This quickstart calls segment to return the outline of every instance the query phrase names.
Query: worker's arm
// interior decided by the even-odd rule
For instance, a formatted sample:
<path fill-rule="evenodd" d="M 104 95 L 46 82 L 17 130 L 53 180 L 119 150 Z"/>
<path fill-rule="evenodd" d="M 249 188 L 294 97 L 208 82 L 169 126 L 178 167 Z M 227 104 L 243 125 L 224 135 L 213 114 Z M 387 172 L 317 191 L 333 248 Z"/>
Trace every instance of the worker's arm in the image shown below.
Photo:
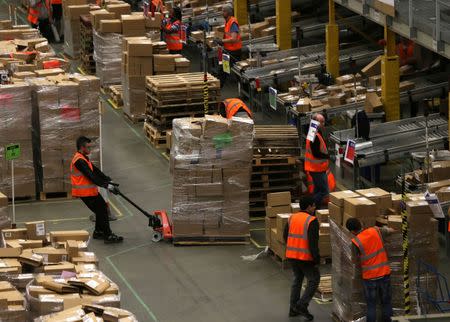
<path fill-rule="evenodd" d="M 396 232 L 396 230 L 392 228 L 385 226 L 381 227 L 380 226 L 381 236 L 382 234 L 382 239 L 385 240 L 385 238 L 392 234 L 392 233 Z"/>
<path fill-rule="evenodd" d="M 105 175 L 101 170 L 94 165 L 93 166 L 93 172 L 95 176 L 97 176 L 104 181 L 109 182 L 113 181 L 112 180 L 109 176 Z"/>
<path fill-rule="evenodd" d="M 319 241 L 319 224 L 317 219 L 311 222 L 308 229 L 308 240 L 310 252 L 313 258 L 314 263 L 316 264 L 320 264 L 320 256 L 318 243 Z"/>
<path fill-rule="evenodd" d="M 320 140 L 319 140 L 316 135 L 316 139 L 312 142 L 311 146 L 311 150 L 314 157 L 318 159 L 330 159 L 329 154 L 325 154 L 321 152 L 320 147 Z"/>
<path fill-rule="evenodd" d="M 223 43 L 234 43 L 238 42 L 238 37 L 239 31 L 240 33 L 239 26 L 235 23 L 233 23 L 230 30 L 231 36 L 231 38 L 229 39 L 225 39 L 224 38 Z"/>
<path fill-rule="evenodd" d="M 163 21 L 162 28 L 165 33 L 168 34 L 178 33 L 180 29 L 180 26 L 177 24 L 170 24 L 170 20 L 168 19 L 164 19 Z M 171 25 L 170 26 L 170 27 L 167 26 Z"/>
<path fill-rule="evenodd" d="M 91 171 L 91 170 L 88 165 L 84 160 L 80 159 L 79 159 L 74 164 L 77 169 L 85 176 L 95 184 L 98 186 L 102 187 L 107 188 L 108 186 L 109 181 L 104 180 L 103 176 L 96 175 L 95 172 Z"/>
<path fill-rule="evenodd" d="M 283 235 L 283 239 L 285 242 L 286 244 L 287 242 L 289 231 L 289 222 L 287 223 L 286 224 L 284 228 Z"/>

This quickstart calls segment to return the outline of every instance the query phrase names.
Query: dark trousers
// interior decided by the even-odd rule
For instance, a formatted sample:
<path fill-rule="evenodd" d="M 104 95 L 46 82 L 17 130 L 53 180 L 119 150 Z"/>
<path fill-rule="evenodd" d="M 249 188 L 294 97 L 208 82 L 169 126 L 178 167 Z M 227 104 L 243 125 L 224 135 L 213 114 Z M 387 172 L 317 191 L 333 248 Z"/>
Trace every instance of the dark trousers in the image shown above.
<path fill-rule="evenodd" d="M 325 172 L 310 172 L 310 174 L 313 180 L 314 188 L 314 197 L 315 205 L 319 210 L 322 205 L 323 199 L 329 194 L 329 190 L 327 173 Z"/>
<path fill-rule="evenodd" d="M 39 19 L 39 21 L 37 25 L 33 25 L 33 28 L 38 28 L 43 37 L 47 39 L 49 42 L 53 42 L 54 40 L 53 32 L 52 32 L 50 23 L 49 19 Z"/>
<path fill-rule="evenodd" d="M 241 60 L 242 52 L 241 50 L 233 51 L 228 51 L 224 50 L 223 53 L 229 55 L 230 57 L 230 69 L 234 64 L 234 63 Z M 223 67 L 219 65 L 218 76 L 219 79 L 221 83 L 221 88 L 222 88 L 230 75 L 226 73 L 223 71 Z"/>
<path fill-rule="evenodd" d="M 178 54 L 182 55 L 182 50 L 169 50 L 169 53 L 172 54 Z"/>
<path fill-rule="evenodd" d="M 52 17 L 56 28 L 60 36 L 62 35 L 62 4 L 52 4 Z"/>
<path fill-rule="evenodd" d="M 376 322 L 376 309 L 378 298 L 381 302 L 382 312 L 382 322 L 390 322 L 393 314 L 392 306 L 391 301 L 392 296 L 391 289 L 390 276 L 388 275 L 379 279 L 371 280 L 363 280 L 364 294 L 367 304 L 367 315 L 366 322 Z"/>
<path fill-rule="evenodd" d="M 290 308 L 296 309 L 307 308 L 317 289 L 319 285 L 320 281 L 320 274 L 318 266 L 311 262 L 296 260 L 292 259 L 291 262 L 293 270 L 294 277 L 291 289 L 290 302 Z M 307 281 L 307 285 L 305 290 L 301 296 L 301 290 L 303 281 L 306 276 Z"/>
<path fill-rule="evenodd" d="M 95 214 L 96 218 L 95 227 L 95 231 L 103 232 L 105 236 L 111 235 L 111 230 L 109 222 L 108 212 L 106 203 L 102 196 L 99 193 L 97 196 L 87 197 L 81 197 L 81 199 L 90 210 Z"/>

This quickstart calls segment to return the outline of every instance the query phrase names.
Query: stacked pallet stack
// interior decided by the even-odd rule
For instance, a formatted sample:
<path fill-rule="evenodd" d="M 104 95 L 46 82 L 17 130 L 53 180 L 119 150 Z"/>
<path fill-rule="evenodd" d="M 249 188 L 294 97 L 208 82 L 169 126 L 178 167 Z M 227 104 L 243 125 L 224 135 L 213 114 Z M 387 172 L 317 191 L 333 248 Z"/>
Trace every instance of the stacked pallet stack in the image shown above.
<path fill-rule="evenodd" d="M 293 199 L 297 199 L 299 195 L 299 175 L 300 169 L 299 165 L 300 147 L 298 133 L 297 129 L 293 126 L 277 125 L 272 126 L 255 126 L 253 165 L 250 198 L 250 211 L 252 216 L 263 216 L 267 205 L 266 201 L 268 193 L 283 191 L 290 191 Z"/>
<path fill-rule="evenodd" d="M 204 98 L 204 77 L 203 73 L 187 73 L 183 74 L 152 76 L 146 77 L 147 101 L 146 113 L 147 119 L 144 125 L 144 129 L 148 138 L 153 145 L 157 146 L 166 144 L 166 131 L 172 129 L 172 121 L 177 118 L 188 117 L 197 117 L 205 115 Z M 208 107 L 208 113 L 213 113 L 218 112 L 218 105 L 220 101 L 220 81 L 213 76 L 208 74 L 208 81 L 207 79 L 209 100 Z"/>
<path fill-rule="evenodd" d="M 80 59 L 82 64 L 82 68 L 84 72 L 91 75 L 95 75 L 95 61 L 93 57 L 94 52 L 93 37 L 93 32 L 91 20 L 91 15 L 81 15 L 80 18 Z"/>
<path fill-rule="evenodd" d="M 80 15 L 84 15 L 88 14 L 91 9 L 86 0 L 74 1 L 75 0 L 64 1 L 63 8 L 64 39 L 64 43 L 63 47 L 64 53 L 73 58 L 78 58 L 80 54 L 81 33 L 80 32 Z"/>

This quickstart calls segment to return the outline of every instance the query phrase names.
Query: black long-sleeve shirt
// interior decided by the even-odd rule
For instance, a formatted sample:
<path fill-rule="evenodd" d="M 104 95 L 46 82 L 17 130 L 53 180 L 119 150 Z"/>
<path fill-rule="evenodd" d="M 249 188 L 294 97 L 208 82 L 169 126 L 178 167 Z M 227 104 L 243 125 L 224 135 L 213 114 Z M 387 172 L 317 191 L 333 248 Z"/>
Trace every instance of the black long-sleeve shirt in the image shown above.
<path fill-rule="evenodd" d="M 316 138 L 313 143 L 312 141 L 311 147 L 311 151 L 314 157 L 318 159 L 329 159 L 329 155 L 327 152 L 326 154 L 321 152 L 320 147 L 320 141 L 317 137 L 317 135 L 316 134 Z M 318 134 L 320 133 L 323 139 L 323 135 L 320 129 L 319 129 L 317 133 Z"/>
<path fill-rule="evenodd" d="M 82 159 L 78 159 L 74 164 L 77 169 L 85 176 L 98 186 L 102 187 L 107 188 L 108 184 L 111 180 L 111 178 L 107 176 L 99 169 L 94 165 L 93 166 L 93 170 L 91 170 L 87 162 Z"/>
<path fill-rule="evenodd" d="M 308 229 L 308 238 L 309 248 L 315 264 L 319 264 L 320 262 L 320 256 L 318 243 L 319 241 L 319 224 L 317 219 L 311 222 Z M 287 223 L 284 229 L 283 236 L 285 242 L 287 242 L 289 231 L 289 223 Z"/>

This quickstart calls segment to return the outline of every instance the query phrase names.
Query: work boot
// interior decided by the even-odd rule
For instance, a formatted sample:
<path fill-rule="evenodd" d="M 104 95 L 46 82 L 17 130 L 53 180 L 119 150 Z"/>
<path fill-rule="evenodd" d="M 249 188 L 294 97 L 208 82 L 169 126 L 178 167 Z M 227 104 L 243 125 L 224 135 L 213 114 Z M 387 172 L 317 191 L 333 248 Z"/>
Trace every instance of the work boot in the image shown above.
<path fill-rule="evenodd" d="M 106 244 L 119 243 L 123 242 L 123 238 L 122 236 L 118 236 L 113 233 L 112 232 L 109 236 L 104 238 L 104 243 Z"/>
<path fill-rule="evenodd" d="M 300 315 L 304 317 L 306 321 L 311 321 L 315 318 L 314 317 L 308 310 L 306 306 L 300 306 L 298 309 L 299 315 Z"/>
<path fill-rule="evenodd" d="M 101 231 L 96 231 L 96 229 L 93 233 L 93 239 L 104 239 L 104 233 Z"/>
<path fill-rule="evenodd" d="M 291 307 L 289 311 L 289 317 L 295 317 L 301 314 L 300 313 L 297 309 L 296 309 L 292 307 Z"/>

